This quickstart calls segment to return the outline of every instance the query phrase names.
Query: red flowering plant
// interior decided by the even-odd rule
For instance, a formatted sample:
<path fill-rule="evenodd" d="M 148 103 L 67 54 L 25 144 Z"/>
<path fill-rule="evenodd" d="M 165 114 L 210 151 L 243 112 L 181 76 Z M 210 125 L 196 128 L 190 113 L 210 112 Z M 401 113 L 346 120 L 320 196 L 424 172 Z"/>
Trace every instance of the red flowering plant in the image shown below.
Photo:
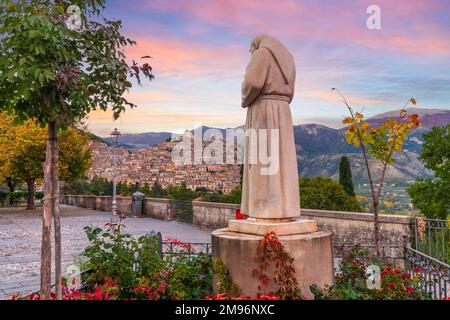
<path fill-rule="evenodd" d="M 148 275 L 152 275 L 155 270 L 159 270 L 163 265 L 161 257 L 158 254 L 158 245 L 154 238 L 143 237 L 135 238 L 130 235 L 123 232 L 124 226 L 120 224 L 109 224 L 103 228 L 85 227 L 85 232 L 90 243 L 84 250 L 81 255 L 85 262 L 81 269 L 89 271 L 82 274 L 82 280 L 87 289 L 92 291 L 100 285 L 105 285 L 111 278 L 118 282 L 118 291 L 117 295 L 119 299 L 129 298 L 133 289 L 139 285 L 139 278 Z"/>
<path fill-rule="evenodd" d="M 394 268 L 389 265 L 383 266 L 381 277 L 382 281 L 382 285 L 380 291 L 382 298 L 392 300 L 390 299 L 413 300 L 420 300 L 432 298 L 427 293 L 423 292 L 420 287 L 421 276 L 418 274 L 411 276 L 399 268 Z"/>
<path fill-rule="evenodd" d="M 205 297 L 206 300 L 252 300 L 251 297 L 247 296 L 234 296 L 228 293 L 219 293 L 217 294 L 207 294 Z M 257 294 L 256 298 L 253 300 L 280 300 L 280 297 L 273 294 Z"/>
<path fill-rule="evenodd" d="M 242 213 L 240 209 L 236 209 L 235 219 L 238 220 L 244 220 L 249 218 L 249 215 L 247 214 Z"/>
<path fill-rule="evenodd" d="M 88 259 L 81 268 L 89 271 L 82 274 L 83 290 L 68 288 L 66 285 L 63 289 L 63 299 L 68 300 L 146 300 L 203 299 L 206 293 L 212 293 L 212 287 L 211 256 L 202 253 L 195 254 L 186 245 L 175 239 L 171 239 L 174 250 L 162 254 L 161 248 L 154 239 L 142 237 L 136 239 L 130 235 L 123 234 L 118 230 L 118 226 L 108 225 L 106 229 L 86 227 L 86 230 L 90 244 L 81 255 Z M 17 294 L 10 298 L 13 299 L 40 300 L 40 296 L 37 292 L 24 296 Z M 186 254 L 188 249 L 191 254 Z"/>
<path fill-rule="evenodd" d="M 166 299 L 166 290 L 167 284 L 163 279 L 155 288 L 147 282 L 143 282 L 133 289 L 127 298 L 119 297 L 119 287 L 118 282 L 110 279 L 104 284 L 98 284 L 94 289 L 81 290 L 77 288 L 69 288 L 64 283 L 62 292 L 63 294 L 63 300 L 116 300 L 120 299 L 125 300 L 155 300 Z M 10 298 L 12 300 L 40 300 L 41 298 L 39 293 L 33 293 L 23 296 L 17 293 Z M 55 300 L 56 296 L 53 291 L 51 294 L 51 299 Z M 177 299 L 177 297 L 175 296 L 170 299 Z"/>
<path fill-rule="evenodd" d="M 118 291 L 117 282 L 111 279 L 110 279 L 103 285 L 99 285 L 92 290 L 84 291 L 77 288 L 70 288 L 63 284 L 62 291 L 62 296 L 63 300 L 116 300 Z M 36 292 L 23 296 L 17 293 L 13 295 L 10 299 L 13 300 L 41 300 L 40 292 Z M 51 300 L 56 300 L 56 294 L 53 292 L 51 292 Z"/>
<path fill-rule="evenodd" d="M 196 254 L 196 251 L 192 244 L 186 243 L 181 242 L 180 240 L 169 237 L 167 237 L 163 240 L 166 245 L 165 250 L 164 248 L 165 253 L 169 253 L 172 254 L 176 253 L 185 254 Z"/>
<path fill-rule="evenodd" d="M 247 296 L 236 296 L 227 292 L 222 292 L 224 293 L 210 294 L 206 294 L 205 296 L 205 300 L 251 300 L 251 297 Z"/>
<path fill-rule="evenodd" d="M 160 300 L 159 287 L 155 289 L 151 289 L 149 286 L 145 285 L 139 285 L 139 286 L 132 290 L 132 300 Z"/>
<path fill-rule="evenodd" d="M 191 246 L 176 239 L 166 238 L 165 242 L 170 244 L 163 247 L 154 237 L 134 237 L 121 231 L 124 227 L 119 225 L 108 225 L 105 229 L 87 227 L 85 228 L 90 244 L 81 255 L 87 260 L 82 269 L 90 271 L 82 275 L 83 284 L 91 291 L 100 285 L 104 285 L 110 278 L 115 279 L 118 285 L 118 291 L 115 297 L 122 299 L 202 299 L 205 294 L 212 291 L 211 276 L 211 256 L 196 251 Z"/>
<path fill-rule="evenodd" d="M 380 288 L 371 289 L 367 284 L 367 278 L 366 271 L 369 265 L 364 261 L 368 254 L 367 250 L 363 250 L 360 246 L 354 246 L 346 255 L 342 260 L 339 266 L 339 271 L 335 278 L 335 282 L 331 286 L 327 286 L 323 289 L 314 285 L 310 288 L 316 300 L 422 300 L 431 299 L 431 296 L 422 289 L 420 285 L 421 279 L 419 275 L 410 276 L 409 274 L 400 268 L 393 268 L 391 264 L 381 260 L 373 264 L 380 266 L 381 278 Z"/>

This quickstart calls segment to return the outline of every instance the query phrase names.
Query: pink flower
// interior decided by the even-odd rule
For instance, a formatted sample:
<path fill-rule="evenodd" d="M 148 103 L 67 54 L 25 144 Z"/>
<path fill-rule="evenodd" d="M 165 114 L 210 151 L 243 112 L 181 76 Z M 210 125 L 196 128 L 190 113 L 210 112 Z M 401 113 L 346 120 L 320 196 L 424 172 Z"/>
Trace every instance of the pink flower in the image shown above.
<path fill-rule="evenodd" d="M 268 293 L 270 294 L 258 294 L 256 299 L 259 300 L 280 300 L 280 297 L 276 296 L 272 293 Z"/>

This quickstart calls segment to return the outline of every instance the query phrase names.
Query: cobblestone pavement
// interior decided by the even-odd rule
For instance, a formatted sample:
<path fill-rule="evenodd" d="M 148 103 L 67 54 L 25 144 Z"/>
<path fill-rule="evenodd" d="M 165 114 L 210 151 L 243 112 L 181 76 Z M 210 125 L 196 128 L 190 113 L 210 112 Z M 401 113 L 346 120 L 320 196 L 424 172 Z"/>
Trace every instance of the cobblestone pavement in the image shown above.
<path fill-rule="evenodd" d="M 41 231 L 42 223 L 41 219 L 42 208 L 32 211 L 26 211 L 22 208 L 0 208 L 0 299 L 6 299 L 16 292 L 27 293 L 39 289 L 39 268 Z M 69 206 L 60 205 L 61 212 L 63 271 L 83 249 L 88 242 L 82 227 L 89 225 L 96 226 L 102 226 L 110 221 L 110 213 Z M 172 221 L 164 221 L 148 218 L 128 218 L 123 221 L 126 227 L 126 232 L 136 235 L 142 235 L 152 230 L 162 232 L 163 238 L 168 237 L 176 238 L 183 242 L 211 242 L 210 231 L 200 229 L 191 225 Z"/>

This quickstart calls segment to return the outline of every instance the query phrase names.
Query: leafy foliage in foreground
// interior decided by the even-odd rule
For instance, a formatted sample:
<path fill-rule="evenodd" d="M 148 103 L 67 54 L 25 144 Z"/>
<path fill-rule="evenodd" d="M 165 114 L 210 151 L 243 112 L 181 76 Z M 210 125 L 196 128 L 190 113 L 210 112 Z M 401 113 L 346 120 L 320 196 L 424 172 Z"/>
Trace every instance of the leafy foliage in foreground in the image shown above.
<path fill-rule="evenodd" d="M 311 291 L 314 295 L 316 300 L 424 300 L 431 299 L 431 296 L 420 288 L 420 279 L 418 275 L 412 277 L 403 270 L 399 268 L 393 268 L 392 266 L 381 261 L 376 263 L 380 268 L 381 272 L 381 285 L 380 289 L 369 289 L 366 282 L 366 271 L 368 266 L 364 261 L 364 257 L 367 256 L 367 252 L 356 245 L 348 253 L 343 259 L 339 266 L 339 273 L 335 278 L 335 282 L 330 286 L 325 287 L 323 290 L 315 285 L 311 286 Z"/>
<path fill-rule="evenodd" d="M 111 109 L 116 120 L 126 107 L 136 106 L 124 97 L 124 93 L 132 87 L 131 77 L 140 83 L 141 78 L 153 79 L 151 66 L 147 63 L 141 65 L 134 61 L 130 64 L 126 60 L 125 48 L 136 43 L 121 34 L 122 22 L 118 20 L 109 20 L 99 16 L 105 7 L 105 0 L 52 1 L 48 0 L 0 0 L 0 110 L 14 116 L 17 123 L 31 119 L 42 126 L 48 125 L 48 136 L 44 174 L 46 199 L 43 214 L 41 256 L 41 293 L 44 299 L 50 298 L 51 268 L 51 217 L 54 221 L 55 245 L 55 268 L 56 294 L 58 299 L 62 299 L 61 270 L 61 237 L 60 218 L 57 201 L 59 193 L 57 153 L 58 155 L 57 130 L 71 125 L 83 119 L 90 111 Z M 69 12 L 74 6 L 78 9 L 76 14 Z M 74 24 L 67 22 L 74 18 L 79 21 Z"/>
<path fill-rule="evenodd" d="M 240 290 L 231 277 L 225 264 L 217 257 L 212 257 L 212 263 L 213 271 L 217 278 L 216 282 L 217 288 L 219 294 L 225 293 L 225 296 L 239 296 Z"/>
<path fill-rule="evenodd" d="M 121 225 L 109 225 L 107 229 L 86 227 L 91 244 L 82 254 L 89 260 L 85 263 L 85 268 L 92 268 L 82 276 L 85 286 L 83 290 L 71 288 L 66 281 L 63 291 L 63 300 L 146 300 L 179 299 L 234 300 L 266 300 L 301 299 L 291 259 L 273 232 L 266 234 L 260 245 L 257 255 L 260 265 L 253 275 L 263 286 L 272 280 L 276 282 L 276 293 L 259 293 L 254 297 L 240 295 L 239 290 L 230 277 L 225 265 L 217 259 L 213 264 L 214 273 L 220 277 L 221 287 L 218 294 L 211 294 L 212 272 L 210 256 L 199 254 L 189 259 L 189 255 L 195 254 L 188 245 L 172 239 L 166 239 L 172 243 L 172 249 L 161 256 L 161 246 L 152 238 L 141 237 L 135 240 L 129 235 L 120 233 Z M 399 268 L 394 268 L 383 262 L 378 263 L 382 272 L 380 289 L 368 289 L 366 282 L 366 272 L 367 266 L 364 262 L 367 252 L 356 246 L 343 258 L 335 283 L 322 289 L 315 285 L 310 286 L 316 300 L 422 300 L 431 299 L 430 295 L 421 289 L 419 276 L 411 276 Z M 37 292 L 27 296 L 13 295 L 11 299 L 41 300 Z M 266 274 L 268 265 L 274 263 L 276 267 L 272 278 Z M 51 298 L 56 299 L 53 292 Z"/>
<path fill-rule="evenodd" d="M 136 239 L 129 234 L 120 232 L 124 225 L 108 225 L 106 229 L 87 227 L 85 228 L 90 244 L 81 255 L 87 259 L 84 268 L 90 270 L 82 277 L 88 289 L 92 291 L 97 287 L 106 283 L 111 279 L 117 282 L 118 290 L 116 294 L 118 299 L 136 298 L 136 294 L 140 295 L 150 293 L 159 299 L 203 299 L 206 293 L 212 292 L 211 277 L 211 259 L 209 255 L 193 252 L 193 249 L 176 240 L 172 240 L 172 248 L 165 252 L 155 238 L 142 236 Z"/>
<path fill-rule="evenodd" d="M 131 77 L 140 83 L 141 78 L 153 79 L 152 68 L 146 63 L 140 65 L 135 62 L 131 63 L 126 62 L 125 48 L 136 43 L 132 40 L 127 38 L 121 34 L 122 22 L 118 20 L 110 20 L 99 17 L 105 5 L 105 0 L 78 0 L 74 2 L 60 1 L 21 0 L 17 1 L 3 0 L 0 9 L 0 32 L 2 36 L 0 48 L 0 108 L 16 115 L 20 121 L 32 118 L 44 126 L 51 121 L 63 126 L 83 119 L 91 110 L 112 108 L 116 119 L 126 106 L 135 107 L 122 94 L 132 87 Z M 80 25 L 75 29 L 68 28 L 66 24 L 68 6 L 76 3 L 79 9 Z"/>

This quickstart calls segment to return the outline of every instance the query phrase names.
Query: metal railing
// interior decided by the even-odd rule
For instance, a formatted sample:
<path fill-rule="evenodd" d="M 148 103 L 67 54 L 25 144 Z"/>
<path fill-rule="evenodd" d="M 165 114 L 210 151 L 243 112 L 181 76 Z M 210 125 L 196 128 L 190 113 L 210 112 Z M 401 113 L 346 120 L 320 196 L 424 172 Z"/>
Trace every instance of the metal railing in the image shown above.
<path fill-rule="evenodd" d="M 421 288 L 430 294 L 433 299 L 442 299 L 450 297 L 450 265 L 447 264 L 410 247 L 405 238 L 404 245 L 381 245 L 380 256 L 376 256 L 375 251 L 375 246 L 371 245 L 359 245 L 359 247 L 367 252 L 368 254 L 356 257 L 369 264 L 378 262 L 389 263 L 395 268 L 402 268 L 412 276 L 419 275 L 420 283 Z M 162 255 L 188 255 L 189 258 L 197 255 L 201 253 L 207 254 L 211 254 L 211 243 L 187 243 L 166 241 L 161 243 L 163 248 Z M 340 262 L 355 245 L 335 244 L 333 247 L 333 256 L 335 267 L 335 273 L 339 272 L 338 266 Z"/>
<path fill-rule="evenodd" d="M 450 297 L 450 265 L 436 259 L 410 247 L 409 245 L 403 246 L 385 245 L 381 246 L 381 256 L 375 256 L 375 246 L 369 245 L 360 245 L 359 247 L 368 251 L 368 255 L 357 257 L 366 263 L 370 264 L 381 261 L 386 263 L 390 263 L 395 268 L 399 267 L 403 269 L 412 276 L 419 275 L 421 288 L 430 294 L 433 299 L 445 299 Z M 161 254 L 171 256 L 175 259 L 179 255 L 187 255 L 189 259 L 200 254 L 211 255 L 211 243 L 187 243 L 176 241 L 161 241 Z M 353 245 L 337 244 L 333 246 L 333 255 L 335 266 L 339 264 L 340 260 L 355 246 Z M 335 267 L 335 272 L 338 273 L 339 269 Z"/>
<path fill-rule="evenodd" d="M 188 200 L 183 200 L 173 199 L 170 203 L 170 215 L 173 220 L 180 222 L 192 224 L 193 222 L 193 208 L 192 201 Z"/>
<path fill-rule="evenodd" d="M 200 254 L 204 254 L 208 255 L 211 254 L 211 243 L 187 243 L 168 241 L 162 241 L 162 255 L 188 255 L 189 259 L 192 256 L 196 256 Z"/>
<path fill-rule="evenodd" d="M 387 245 L 381 246 L 381 256 L 375 256 L 375 246 L 367 245 L 359 246 L 363 249 L 366 249 L 370 254 L 357 257 L 366 263 L 372 263 L 381 261 L 392 264 L 394 268 L 401 267 L 411 276 L 419 276 L 419 283 L 421 288 L 431 295 L 432 299 L 446 299 L 450 297 L 450 265 L 433 257 L 428 255 L 413 248 L 408 244 L 405 237 L 403 246 L 389 246 Z M 333 245 L 333 256 L 336 262 L 343 258 L 354 245 Z M 337 268 L 335 272 L 340 272 Z"/>
<path fill-rule="evenodd" d="M 414 249 L 429 256 L 446 263 L 450 263 L 450 229 L 448 226 L 448 221 L 435 219 L 425 219 L 421 217 L 417 217 L 414 221 L 413 228 L 414 226 Z"/>
<path fill-rule="evenodd" d="M 412 275 L 410 276 L 419 275 L 421 280 L 420 283 L 422 288 L 432 295 L 433 299 L 445 299 L 450 297 L 450 265 L 431 257 L 410 247 L 404 247 L 404 254 L 406 266 L 406 270 Z"/>
<path fill-rule="evenodd" d="M 404 260 L 405 261 L 403 253 L 403 246 L 399 245 L 380 245 L 380 256 L 376 256 L 375 245 L 358 245 L 361 249 L 367 252 L 367 254 L 355 257 L 367 263 L 373 263 L 381 261 L 391 264 L 394 268 L 399 267 L 404 268 L 405 264 Z M 341 259 L 346 256 L 351 249 L 355 248 L 356 245 L 335 244 L 333 247 L 333 256 L 335 264 L 340 262 Z"/>

